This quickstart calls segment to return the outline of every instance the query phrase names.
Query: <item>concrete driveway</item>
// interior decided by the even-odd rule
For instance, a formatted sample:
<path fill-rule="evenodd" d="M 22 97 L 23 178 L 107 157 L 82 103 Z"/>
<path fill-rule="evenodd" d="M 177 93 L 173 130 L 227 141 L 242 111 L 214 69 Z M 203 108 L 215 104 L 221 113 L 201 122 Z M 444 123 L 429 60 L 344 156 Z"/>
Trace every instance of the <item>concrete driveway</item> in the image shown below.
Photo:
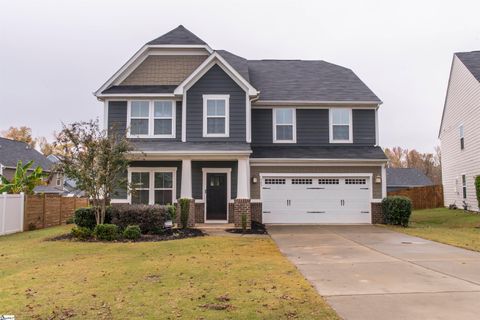
<path fill-rule="evenodd" d="M 369 226 L 275 226 L 268 226 L 269 233 L 284 255 L 288 257 L 343 319 L 389 319 L 480 319 L 480 253 L 470 251 L 391 231 L 381 227 Z"/>

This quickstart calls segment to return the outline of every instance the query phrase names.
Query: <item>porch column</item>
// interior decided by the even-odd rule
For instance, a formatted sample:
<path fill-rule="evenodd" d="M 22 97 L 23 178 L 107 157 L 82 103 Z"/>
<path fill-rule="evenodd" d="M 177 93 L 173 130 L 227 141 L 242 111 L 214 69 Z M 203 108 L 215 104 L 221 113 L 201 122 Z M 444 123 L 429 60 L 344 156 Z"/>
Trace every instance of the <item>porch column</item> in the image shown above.
<path fill-rule="evenodd" d="M 181 193 L 180 197 L 183 198 L 187 198 L 192 199 L 192 181 L 191 160 L 189 159 L 183 159 L 182 162 L 181 184 Z"/>
<path fill-rule="evenodd" d="M 249 160 L 247 159 L 239 159 L 238 162 L 237 184 L 237 199 L 249 199 L 250 197 L 249 193 L 248 192 L 248 186 L 250 177 L 249 176 Z"/>

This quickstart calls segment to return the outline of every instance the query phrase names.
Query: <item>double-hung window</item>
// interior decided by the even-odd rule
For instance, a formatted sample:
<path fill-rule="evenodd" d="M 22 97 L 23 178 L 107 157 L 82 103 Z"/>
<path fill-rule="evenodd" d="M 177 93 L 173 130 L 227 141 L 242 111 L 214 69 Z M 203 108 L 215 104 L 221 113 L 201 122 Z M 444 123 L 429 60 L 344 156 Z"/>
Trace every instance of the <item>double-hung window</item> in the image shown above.
<path fill-rule="evenodd" d="M 129 109 L 127 113 L 129 129 L 128 137 L 135 137 L 140 138 L 145 137 L 168 138 L 175 138 L 175 111 L 174 102 L 170 100 L 155 100 L 151 101 L 145 100 L 134 100 L 129 102 Z"/>
<path fill-rule="evenodd" d="M 352 110 L 347 108 L 331 108 L 330 111 L 330 143 L 350 143 L 353 141 L 352 136 Z"/>
<path fill-rule="evenodd" d="M 176 188 L 175 184 L 176 178 L 176 168 L 131 168 L 129 174 L 129 181 L 132 186 L 130 197 L 132 204 L 144 204 L 149 205 L 158 204 L 162 205 L 171 204 L 175 201 L 175 192 Z"/>
<path fill-rule="evenodd" d="M 273 143 L 296 143 L 296 108 L 273 108 Z"/>
<path fill-rule="evenodd" d="M 229 95 L 203 95 L 203 137 L 229 137 Z"/>
<path fill-rule="evenodd" d="M 466 175 L 462 175 L 462 193 L 463 199 L 466 199 L 467 197 L 467 190 Z"/>
<path fill-rule="evenodd" d="M 459 126 L 459 131 L 460 143 L 460 147 L 462 151 L 464 148 L 464 128 L 463 124 Z"/>

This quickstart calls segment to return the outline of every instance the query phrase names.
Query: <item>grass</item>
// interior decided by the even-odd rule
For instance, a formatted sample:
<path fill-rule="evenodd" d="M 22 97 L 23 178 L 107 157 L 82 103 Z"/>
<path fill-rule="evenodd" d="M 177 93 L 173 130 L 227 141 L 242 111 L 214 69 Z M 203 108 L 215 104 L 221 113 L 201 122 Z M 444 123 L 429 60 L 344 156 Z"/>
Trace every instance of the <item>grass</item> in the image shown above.
<path fill-rule="evenodd" d="M 480 251 L 480 214 L 467 212 L 462 210 L 451 210 L 444 208 L 430 209 L 413 211 L 410 221 L 410 225 L 408 228 L 392 227 L 394 230 L 436 241 L 476 251 Z"/>
<path fill-rule="evenodd" d="M 58 241 L 45 241 L 45 238 L 68 232 L 69 226 L 53 228 L 0 237 L 0 314 L 14 314 L 20 319 L 234 319 L 337 319 L 336 314 L 324 301 L 286 258 L 281 255 L 270 238 L 224 237 L 206 237 L 151 243 L 89 243 Z"/>

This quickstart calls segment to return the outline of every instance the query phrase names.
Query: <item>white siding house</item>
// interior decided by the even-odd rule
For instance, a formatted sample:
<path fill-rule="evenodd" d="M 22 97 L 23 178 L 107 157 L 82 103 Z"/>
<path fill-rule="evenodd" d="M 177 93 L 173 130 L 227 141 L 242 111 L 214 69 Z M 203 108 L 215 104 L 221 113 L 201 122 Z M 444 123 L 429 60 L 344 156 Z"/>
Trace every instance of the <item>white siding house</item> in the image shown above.
<path fill-rule="evenodd" d="M 470 210 L 479 211 L 478 203 L 476 199 L 474 181 L 476 176 L 480 174 L 480 55 L 480 51 L 454 54 L 439 135 L 441 141 L 442 157 L 442 175 L 445 206 L 452 204 L 462 207 L 465 202 Z"/>

